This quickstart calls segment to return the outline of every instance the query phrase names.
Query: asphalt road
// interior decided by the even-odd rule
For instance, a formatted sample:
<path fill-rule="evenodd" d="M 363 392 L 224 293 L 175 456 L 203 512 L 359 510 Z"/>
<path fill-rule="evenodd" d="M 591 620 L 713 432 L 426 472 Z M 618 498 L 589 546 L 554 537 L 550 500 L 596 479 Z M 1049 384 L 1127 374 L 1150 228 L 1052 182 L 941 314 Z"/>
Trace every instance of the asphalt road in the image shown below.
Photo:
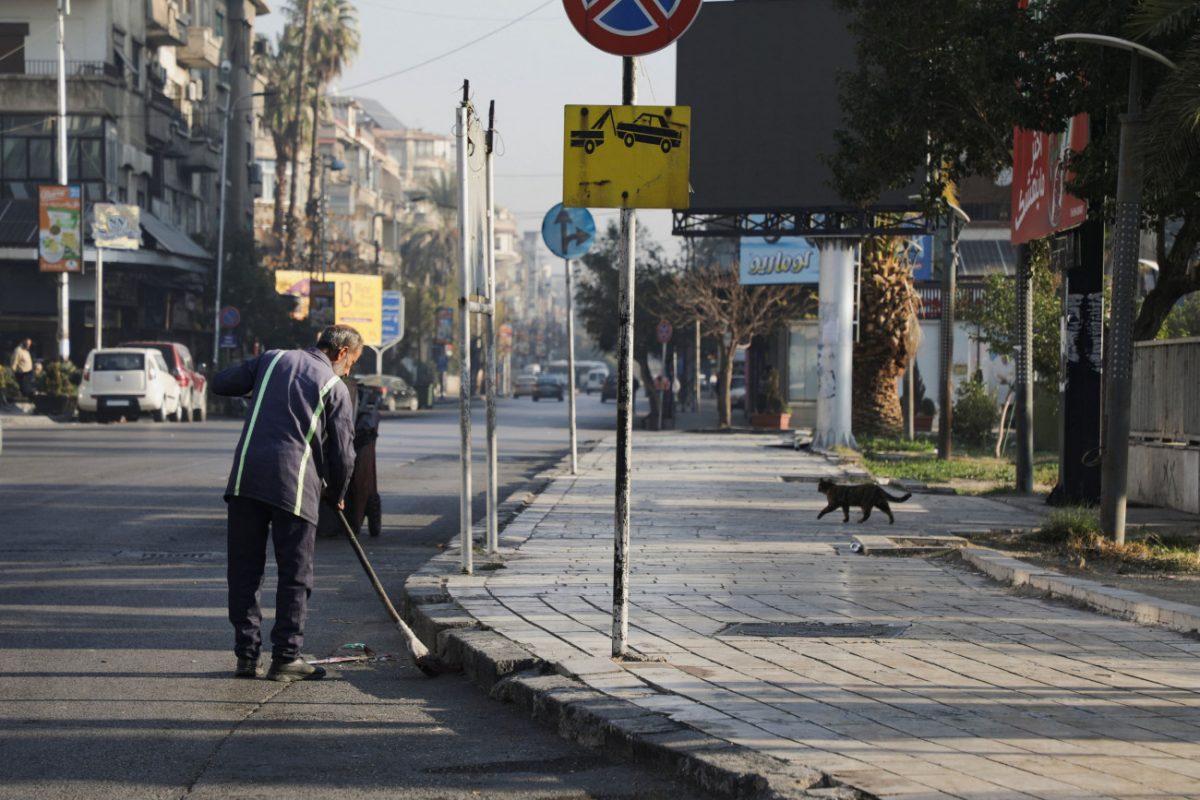
<path fill-rule="evenodd" d="M 661 775 L 610 761 L 548 733 L 507 706 L 489 700 L 459 675 L 428 680 L 402 659 L 341 668 L 339 680 L 292 685 L 232 679 L 232 638 L 224 609 L 224 485 L 241 422 L 219 419 L 205 424 L 58 425 L 50 429 L 7 429 L 0 464 L 0 731 L 0 798 L 359 798 L 686 798 L 696 791 Z M 377 452 L 385 533 L 364 543 L 385 584 L 397 594 L 406 574 L 438 551 L 457 531 L 458 434 L 456 406 L 385 419 Z M 335 654 L 346 643 L 366 643 L 378 653 L 400 653 L 400 642 L 344 540 L 320 539 L 305 651 L 317 657 Z M 501 402 L 501 484 L 514 489 L 566 450 L 566 403 L 520 399 Z M 614 425 L 614 406 L 580 396 L 581 441 Z M 483 514 L 482 412 L 477 417 L 476 514 Z M 270 616 L 273 578 L 264 588 L 264 612 Z"/>

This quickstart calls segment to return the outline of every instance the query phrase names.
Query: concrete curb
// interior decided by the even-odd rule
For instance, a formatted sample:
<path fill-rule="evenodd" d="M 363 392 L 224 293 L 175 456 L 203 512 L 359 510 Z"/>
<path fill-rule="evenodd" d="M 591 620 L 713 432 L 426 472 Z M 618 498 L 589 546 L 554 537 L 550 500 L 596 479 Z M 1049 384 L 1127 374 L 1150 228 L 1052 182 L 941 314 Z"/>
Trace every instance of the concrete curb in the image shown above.
<path fill-rule="evenodd" d="M 964 561 L 999 582 L 1019 587 L 1028 586 L 1043 592 L 1052 597 L 1074 600 L 1102 613 L 1143 624 L 1158 625 L 1177 632 L 1200 633 L 1200 606 L 1164 601 L 1141 593 L 1108 587 L 1094 581 L 1067 576 L 1053 570 L 1038 567 L 987 548 L 968 547 L 959 551 Z"/>
<path fill-rule="evenodd" d="M 483 625 L 453 600 L 446 582 L 460 573 L 456 549 L 434 557 L 404 582 L 402 613 L 417 635 L 443 660 L 459 668 L 491 698 L 517 706 L 557 734 L 616 759 L 674 773 L 708 793 L 736 800 L 790 800 L 794 798 L 831 798 L 835 800 L 874 800 L 874 796 L 840 784 L 819 771 L 780 760 L 708 735 L 659 713 L 590 688 L 563 666 L 541 659 L 523 647 Z M 523 488 L 501 504 L 501 542 L 504 547 L 518 547 L 529 535 L 503 537 L 503 529 L 537 499 L 532 491 Z M 534 478 L 538 494 L 567 469 L 568 458 Z M 513 511 L 505 520 L 504 507 Z"/>

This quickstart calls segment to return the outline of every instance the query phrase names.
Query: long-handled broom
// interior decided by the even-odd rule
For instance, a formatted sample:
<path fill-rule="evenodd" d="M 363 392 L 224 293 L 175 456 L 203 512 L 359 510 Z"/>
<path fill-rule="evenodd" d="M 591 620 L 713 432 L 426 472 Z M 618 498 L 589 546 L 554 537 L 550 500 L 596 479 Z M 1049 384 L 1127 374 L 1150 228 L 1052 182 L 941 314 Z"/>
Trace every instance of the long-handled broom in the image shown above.
<path fill-rule="evenodd" d="M 359 542 L 356 535 L 341 509 L 335 509 L 348 539 L 357 557 L 374 589 L 392 620 L 396 625 L 404 641 L 405 646 L 416 667 L 427 676 L 434 677 L 442 673 L 451 671 L 448 665 L 437 656 L 431 653 L 401 618 L 369 562 L 366 555 Z"/>

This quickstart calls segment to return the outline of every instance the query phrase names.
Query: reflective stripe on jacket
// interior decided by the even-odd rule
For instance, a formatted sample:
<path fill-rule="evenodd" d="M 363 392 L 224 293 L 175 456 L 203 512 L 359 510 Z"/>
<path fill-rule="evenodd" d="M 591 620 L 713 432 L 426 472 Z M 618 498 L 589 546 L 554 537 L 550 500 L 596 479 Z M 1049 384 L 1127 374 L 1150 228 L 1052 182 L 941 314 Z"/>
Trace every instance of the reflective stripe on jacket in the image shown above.
<path fill-rule="evenodd" d="M 323 483 L 328 485 L 327 496 L 336 503 L 344 497 L 354 465 L 354 410 L 349 391 L 334 372 L 327 356 L 315 347 L 302 350 L 270 351 L 216 374 L 212 382 L 213 393 L 225 396 L 243 396 L 253 391 L 249 412 L 237 447 L 225 495 L 257 499 L 316 524 Z"/>

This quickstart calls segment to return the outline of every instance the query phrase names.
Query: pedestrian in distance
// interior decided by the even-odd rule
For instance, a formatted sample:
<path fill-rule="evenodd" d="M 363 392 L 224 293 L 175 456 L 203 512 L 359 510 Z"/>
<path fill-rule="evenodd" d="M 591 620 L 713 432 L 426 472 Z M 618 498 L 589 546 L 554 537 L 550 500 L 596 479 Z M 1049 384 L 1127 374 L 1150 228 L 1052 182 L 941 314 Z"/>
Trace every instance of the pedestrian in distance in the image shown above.
<path fill-rule="evenodd" d="M 259 597 L 264 576 L 267 539 L 272 539 L 278 575 L 275 622 L 271 633 L 272 657 L 266 678 L 284 682 L 320 679 L 326 671 L 301 659 L 308 600 L 313 586 L 313 557 L 321 498 L 341 509 L 354 467 L 354 404 L 342 379 L 362 354 L 363 338 L 352 326 L 332 325 L 323 329 L 315 346 L 299 350 L 270 350 L 213 376 L 212 391 L 221 396 L 243 396 L 253 393 L 224 497 L 228 505 L 228 617 L 234 628 L 235 677 L 254 678 L 261 676 L 259 660 L 262 642 Z"/>
<path fill-rule="evenodd" d="M 28 398 L 32 398 L 35 392 L 34 379 L 34 366 L 30 349 L 32 345 L 32 339 L 27 337 L 18 342 L 11 354 L 10 361 L 10 366 L 18 383 L 22 395 Z"/>

